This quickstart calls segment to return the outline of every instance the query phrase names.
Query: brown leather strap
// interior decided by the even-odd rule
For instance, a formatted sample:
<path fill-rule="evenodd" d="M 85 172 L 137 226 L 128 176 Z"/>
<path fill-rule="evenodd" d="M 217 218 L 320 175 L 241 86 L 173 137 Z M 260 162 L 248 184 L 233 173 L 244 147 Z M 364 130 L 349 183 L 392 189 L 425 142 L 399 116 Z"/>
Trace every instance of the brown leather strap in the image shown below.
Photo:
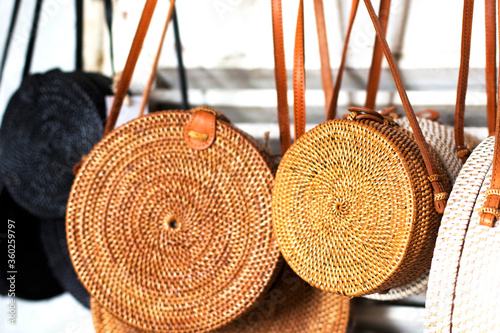
<path fill-rule="evenodd" d="M 331 96 L 330 102 L 328 104 L 329 106 L 327 116 L 327 120 L 331 120 L 336 118 L 337 109 L 338 103 L 338 98 L 342 81 L 346 60 L 347 51 L 352 30 L 358 7 L 359 7 L 359 0 L 353 0 L 352 2 L 348 26 L 345 37 L 343 50 L 342 57 L 334 87 L 333 92 Z"/>
<path fill-rule="evenodd" d="M 284 154 L 291 144 L 289 109 L 287 95 L 287 76 L 285 59 L 283 25 L 281 0 L 272 0 L 272 15 L 273 37 L 274 50 L 275 70 L 275 77 L 277 96 L 277 102 L 278 120 L 280 132 L 281 153 Z"/>
<path fill-rule="evenodd" d="M 383 52 L 381 48 L 380 43 L 377 38 L 375 39 L 371 65 L 367 84 L 366 93 L 365 108 L 375 109 L 376 105 L 376 99 L 379 88 L 380 77 L 382 65 L 383 56 Z M 379 18 L 384 34 L 386 34 L 388 23 L 391 1 L 389 0 L 381 0 L 379 10 Z"/>
<path fill-rule="evenodd" d="M 167 15 L 161 36 L 159 44 L 152 67 L 150 75 L 142 96 L 142 100 L 138 116 L 143 116 L 150 94 L 152 88 L 153 82 L 156 76 L 156 72 L 161 54 L 166 34 L 169 25 L 172 19 L 174 13 L 175 5 L 175 0 L 170 0 L 170 3 Z"/>
<path fill-rule="evenodd" d="M 495 134 L 495 142 L 493 156 L 493 166 L 491 184 L 486 193 L 486 199 L 484 204 L 480 211 L 480 224 L 489 227 L 493 227 L 495 220 L 500 220 L 500 213 L 499 209 L 500 205 L 500 92 L 497 96 L 497 108 Z M 498 16 L 500 19 L 500 9 L 498 12 Z M 500 72 L 497 77 L 500 80 Z M 500 87 L 500 81 L 496 84 Z M 500 37 L 500 29 L 498 29 L 499 35 Z"/>
<path fill-rule="evenodd" d="M 304 15 L 303 0 L 299 0 L 299 7 L 297 21 L 295 40 L 294 55 L 293 80 L 294 103 L 293 107 L 294 111 L 294 120 L 295 140 L 299 139 L 305 132 L 305 70 L 304 43 Z"/>
<path fill-rule="evenodd" d="M 144 8 L 142 14 L 125 66 L 120 78 L 110 112 L 107 121 L 104 132 L 104 137 L 113 130 L 131 81 L 134 70 L 146 35 L 158 0 L 147 0 Z"/>
<path fill-rule="evenodd" d="M 474 4 L 474 0 L 465 0 L 463 11 L 462 34 L 461 59 L 457 89 L 457 96 L 455 108 L 455 142 L 458 156 L 464 161 L 464 164 L 471 152 L 464 144 L 464 124 L 465 102 L 468 82 L 471 36 Z M 485 29 L 486 51 L 486 70 L 487 116 L 489 136 L 493 134 L 495 130 L 497 101 L 496 56 L 496 7 L 495 0 L 485 0 Z"/>
<path fill-rule="evenodd" d="M 335 83 L 334 90 L 332 94 L 332 98 L 329 104 L 329 110 L 327 114 L 327 120 L 334 119 L 336 116 L 338 104 L 338 98 L 341 86 L 346 63 L 347 53 L 350 37 L 353 27 L 359 4 L 359 0 L 353 0 L 344 45 L 341 62 L 338 72 L 337 79 Z M 365 103 L 365 107 L 371 109 L 375 109 L 375 103 L 379 85 L 383 56 L 383 52 L 379 42 L 376 38 L 374 45 L 372 60 L 367 86 L 367 94 Z M 380 19 L 381 25 L 385 34 L 387 27 L 391 0 L 381 0 L 379 12 L 381 13 Z"/>
<path fill-rule="evenodd" d="M 474 5 L 474 0 L 465 0 L 463 9 L 462 30 L 461 55 L 457 88 L 457 94 L 455 108 L 455 116 L 454 129 L 455 143 L 458 155 L 464 163 L 471 152 L 465 147 L 464 140 L 464 123 L 465 101 L 468 82 L 469 69 L 470 49 L 473 13 Z"/>
<path fill-rule="evenodd" d="M 364 0 L 367 9 L 376 32 L 378 40 L 380 41 L 383 52 L 388 63 L 399 94 L 408 120 L 413 132 L 417 144 L 421 153 L 428 172 L 430 176 L 440 174 L 430 153 L 430 149 L 423 135 L 412 107 L 407 95 L 404 85 L 384 34 L 380 22 L 370 1 L 371 0 Z M 443 214 L 446 204 L 446 195 L 442 194 L 447 192 L 438 177 L 433 177 L 431 183 L 434 190 L 435 200 L 434 200 L 436 211 Z"/>
<path fill-rule="evenodd" d="M 485 0 L 485 30 L 486 52 L 486 82 L 487 104 L 486 108 L 487 110 L 487 119 L 489 135 L 493 135 L 495 131 L 496 105 L 497 100 L 496 97 L 497 92 L 496 81 L 496 5 L 495 0 Z"/>
<path fill-rule="evenodd" d="M 323 88 L 325 100 L 325 113 L 328 114 L 328 104 L 330 100 L 333 89 L 333 81 L 328 44 L 327 34 L 323 4 L 323 0 L 314 0 L 314 4 L 316 23 L 319 47 L 321 67 L 322 86 Z"/>

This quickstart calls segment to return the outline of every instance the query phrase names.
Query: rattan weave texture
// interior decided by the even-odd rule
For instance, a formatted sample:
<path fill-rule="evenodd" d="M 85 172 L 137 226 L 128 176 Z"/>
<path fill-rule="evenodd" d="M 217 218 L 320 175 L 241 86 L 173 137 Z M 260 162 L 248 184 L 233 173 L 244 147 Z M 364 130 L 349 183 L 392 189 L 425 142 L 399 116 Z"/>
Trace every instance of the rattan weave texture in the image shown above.
<path fill-rule="evenodd" d="M 429 144 L 434 150 L 442 162 L 447 172 L 448 177 L 453 185 L 462 167 L 463 163 L 458 157 L 456 153 L 453 128 L 450 126 L 443 125 L 438 122 L 423 118 L 417 118 L 423 134 Z M 392 288 L 389 291 L 382 294 L 377 293 L 366 295 L 366 298 L 381 300 L 395 300 L 418 294 L 425 293 L 428 281 L 428 272 L 419 278 L 403 286 Z M 465 145 L 472 151 L 480 142 L 478 139 L 470 135 L 465 135 Z M 407 130 L 411 130 L 407 117 L 395 119 L 399 126 Z"/>
<path fill-rule="evenodd" d="M 322 291 L 312 287 L 299 278 L 288 266 L 284 270 L 266 297 L 257 307 L 225 326 L 212 332 L 223 333 L 251 332 L 256 333 L 294 333 L 298 332 L 323 333 L 337 333 L 346 332 L 349 320 L 349 299 L 344 297 Z M 91 303 L 91 310 L 95 328 L 97 333 L 119 332 L 124 333 L 142 333 L 147 331 L 139 330 L 128 325 L 115 318 L 100 305 L 94 298 Z"/>
<path fill-rule="evenodd" d="M 426 313 L 425 332 L 497 332 L 500 327 L 499 317 L 491 314 L 500 307 L 500 290 L 498 282 L 498 271 L 500 264 L 498 253 L 500 249 L 500 236 L 498 220 L 493 228 L 479 225 L 479 215 L 477 211 L 484 204 L 486 190 L 490 187 L 495 137 L 491 137 L 486 139 L 472 152 L 459 175 L 448 202 L 439 231 L 431 267 L 426 303 Z"/>
<path fill-rule="evenodd" d="M 252 139 L 224 121 L 217 121 L 215 143 L 207 150 L 194 150 L 188 147 L 183 139 L 184 128 L 191 117 L 191 112 L 164 111 L 141 117 L 128 123 L 110 133 L 93 149 L 79 171 L 72 189 L 67 214 L 68 244 L 73 263 L 81 281 L 93 297 L 117 318 L 140 329 L 187 331 L 215 329 L 231 321 L 250 308 L 264 295 L 276 277 L 282 261 L 272 229 L 271 218 L 271 191 L 274 180 L 274 173 L 269 160 Z"/>
<path fill-rule="evenodd" d="M 390 126 L 367 120 L 335 120 L 323 123 L 306 133 L 287 151 L 279 166 L 273 193 L 273 223 L 280 248 L 287 262 L 297 274 L 314 286 L 324 290 L 350 296 L 361 296 L 404 285 L 424 275 L 429 269 L 435 239 L 441 215 L 434 208 L 434 196 L 421 155 L 410 133 L 396 126 Z M 447 182 L 446 170 L 440 165 L 440 177 Z"/>

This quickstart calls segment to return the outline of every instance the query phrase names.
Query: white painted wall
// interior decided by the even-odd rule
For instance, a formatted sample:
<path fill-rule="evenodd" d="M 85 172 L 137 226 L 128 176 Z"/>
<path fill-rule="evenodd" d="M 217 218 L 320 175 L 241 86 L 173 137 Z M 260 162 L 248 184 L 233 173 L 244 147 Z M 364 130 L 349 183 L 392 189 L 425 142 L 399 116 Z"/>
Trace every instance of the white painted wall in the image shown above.
<path fill-rule="evenodd" d="M 188 68 L 222 68 L 229 67 L 252 68 L 273 68 L 270 0 L 184 0 L 177 3 L 183 42 L 185 63 Z M 457 68 L 459 60 L 462 2 L 453 0 L 393 0 L 388 37 L 393 48 L 401 50 L 400 67 L 405 68 Z M 45 0 L 40 31 L 33 66 L 33 71 L 43 71 L 57 66 L 70 71 L 73 67 L 74 27 L 73 0 Z M 2 114 L 9 97 L 19 84 L 35 0 L 24 0 L 11 51 L 8 58 L 8 64 L 0 92 L 0 115 Z M 86 42 L 86 68 L 110 73 L 106 31 L 104 24 L 101 0 L 86 0 L 87 35 Z M 135 30 L 145 0 L 115 0 L 115 22 L 114 27 L 116 64 L 118 69 L 123 67 Z M 350 49 L 348 66 L 356 68 L 365 68 L 369 66 L 374 33 L 362 2 Z M 341 45 L 351 1 L 335 0 L 325 2 L 332 66 L 336 68 L 340 58 Z M 158 8 L 137 69 L 132 86 L 141 91 L 148 75 L 168 5 L 168 0 L 159 0 Z M 307 68 L 319 68 L 315 26 L 312 1 L 306 1 L 306 54 Z M 476 10 L 471 67 L 484 67 L 483 2 L 476 2 Z M 298 1 L 283 1 L 287 61 L 290 68 Z M 0 47 L 3 46 L 14 0 L 1 0 L 0 5 Z M 159 66 L 175 68 L 176 64 L 173 48 L 173 38 L 170 30 Z M 405 13 L 408 9 L 408 17 L 404 25 Z M 373 4 L 378 7 L 378 0 Z"/>

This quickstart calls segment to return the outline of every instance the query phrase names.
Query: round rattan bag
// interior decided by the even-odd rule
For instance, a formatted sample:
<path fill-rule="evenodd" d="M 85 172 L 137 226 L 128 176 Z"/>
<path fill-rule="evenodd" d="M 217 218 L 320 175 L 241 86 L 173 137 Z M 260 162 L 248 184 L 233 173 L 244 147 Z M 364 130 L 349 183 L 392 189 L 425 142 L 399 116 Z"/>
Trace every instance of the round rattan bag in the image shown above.
<path fill-rule="evenodd" d="M 346 332 L 349 321 L 349 298 L 325 292 L 310 286 L 296 275 L 289 267 L 285 266 L 283 271 L 264 300 L 254 309 L 226 325 L 211 332 L 224 333 L 244 332 L 261 333 L 279 333 L 312 332 L 321 333 Z M 135 328 L 120 321 L 104 309 L 96 300 L 92 298 L 91 305 L 91 311 L 95 329 L 97 333 L 117 332 L 124 333 L 143 333 L 147 332 Z"/>
<path fill-rule="evenodd" d="M 441 215 L 435 210 L 432 186 L 420 152 L 412 134 L 398 126 L 388 117 L 377 116 L 372 112 L 369 119 L 358 119 L 359 113 L 353 112 L 350 119 L 328 121 L 312 129 L 296 141 L 284 156 L 279 166 L 273 192 L 273 225 L 282 252 L 287 262 L 296 273 L 312 285 L 324 290 L 350 296 L 362 296 L 404 285 L 428 273 L 434 244 Z M 433 156 L 439 170 L 438 176 L 449 187 L 446 171 L 434 152 Z"/>
<path fill-rule="evenodd" d="M 453 185 L 462 167 L 463 163 L 457 155 L 455 149 L 454 132 L 453 127 L 444 125 L 436 121 L 420 117 L 418 121 L 423 134 L 431 147 L 432 147 L 445 167 L 448 177 Z M 426 292 L 429 275 L 427 271 L 419 278 L 409 283 L 399 287 L 395 287 L 383 293 L 370 294 L 364 297 L 378 300 L 395 300 Z M 473 150 L 480 142 L 480 140 L 470 135 L 465 135 L 465 144 L 468 149 Z M 407 117 L 394 119 L 401 128 L 411 131 L 411 127 Z"/>
<path fill-rule="evenodd" d="M 251 138 L 228 123 L 225 118 L 209 108 L 202 107 L 189 111 L 163 111 L 138 118 L 109 133 L 90 153 L 79 170 L 71 192 L 67 214 L 67 235 L 70 254 L 80 280 L 93 297 L 112 315 L 127 324 L 145 330 L 187 332 L 213 330 L 233 320 L 256 304 L 268 290 L 282 266 L 282 261 L 272 229 L 271 216 L 271 191 L 274 180 L 273 167 L 268 157 Z"/>

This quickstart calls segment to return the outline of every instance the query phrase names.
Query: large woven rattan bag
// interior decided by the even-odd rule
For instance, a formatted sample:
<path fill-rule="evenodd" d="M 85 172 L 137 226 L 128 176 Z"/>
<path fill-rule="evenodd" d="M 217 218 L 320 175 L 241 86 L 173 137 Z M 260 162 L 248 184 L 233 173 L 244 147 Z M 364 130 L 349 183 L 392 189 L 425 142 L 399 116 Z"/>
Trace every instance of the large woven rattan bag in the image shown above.
<path fill-rule="evenodd" d="M 410 283 L 428 272 L 441 215 L 450 189 L 450 182 L 442 163 L 426 142 L 407 96 L 396 66 L 371 3 L 365 0 L 379 40 L 392 72 L 413 133 L 402 129 L 390 118 L 368 109 L 352 108 L 348 119 L 327 121 L 301 136 L 296 134 L 296 142 L 287 152 L 280 163 L 273 192 L 273 226 L 282 252 L 287 262 L 296 273 L 312 285 L 324 290 L 350 296 L 360 296 L 380 292 Z M 295 125 L 304 124 L 304 81 L 302 20 L 299 14 L 296 42 L 294 75 L 295 83 Z"/>
<path fill-rule="evenodd" d="M 425 332 L 499 332 L 500 322 L 497 315 L 500 308 L 500 285 L 498 278 L 500 263 L 499 251 L 500 237 L 498 221 L 500 217 L 499 208 L 500 200 L 500 167 L 499 108 L 496 112 L 496 134 L 484 140 L 470 155 L 461 171 L 448 201 L 439 231 L 430 272 L 426 303 L 426 311 Z M 472 26 L 473 1 L 465 1 L 462 40 L 462 56 L 461 61 L 455 124 L 458 131 L 463 132 L 465 96 L 470 48 L 470 34 Z M 496 65 L 496 32 L 495 1 L 487 1 L 486 34 L 487 47 L 493 48 L 495 52 L 487 52 L 487 78 L 492 71 L 494 77 Z M 492 91 L 494 96 L 498 93 L 494 79 L 487 83 L 487 91 Z M 490 133 L 495 127 L 491 126 L 491 117 L 487 117 Z M 460 148 L 461 137 L 457 136 L 457 144 Z M 491 55 L 492 61 L 488 60 Z"/>
<path fill-rule="evenodd" d="M 442 162 L 452 186 L 462 167 L 463 163 L 456 152 L 453 127 L 444 125 L 438 121 L 439 113 L 432 110 L 424 110 L 417 113 L 418 120 L 423 136 Z M 371 65 L 366 90 L 366 97 L 365 108 L 374 109 L 376 101 L 382 65 L 383 55 L 380 42 L 375 40 Z M 352 4 L 351 13 L 345 39 L 344 48 L 337 78 L 336 83 L 333 89 L 332 99 L 329 106 L 329 119 L 334 119 L 337 111 L 338 98 L 346 63 L 350 38 L 359 5 L 359 0 L 354 0 Z M 394 300 L 425 292 L 428 280 L 428 271 L 421 276 L 404 285 L 392 288 L 382 293 L 369 294 L 364 297 L 380 300 Z M 379 11 L 381 26 L 385 33 L 388 23 L 390 0 L 381 0 Z M 408 117 L 401 117 L 389 108 L 381 113 L 392 115 L 400 127 L 411 132 L 411 126 Z M 470 135 L 465 135 L 463 144 L 467 149 L 472 150 L 479 144 L 479 140 Z"/>
<path fill-rule="evenodd" d="M 226 325 L 240 331 L 266 326 L 264 322 L 257 325 L 254 320 L 274 318 L 279 313 L 274 307 L 280 305 L 284 312 L 303 307 L 303 315 L 295 313 L 283 318 L 282 325 L 275 328 L 276 332 L 285 325 L 294 330 L 294 314 L 303 319 L 302 325 L 314 327 L 313 320 L 318 319 L 317 327 L 324 327 L 321 331 L 345 331 L 348 317 L 349 299 L 323 293 L 302 282 L 288 294 L 276 288 L 283 276 L 283 262 L 272 230 L 271 215 L 271 196 L 275 167 L 268 156 L 253 139 L 230 124 L 224 116 L 206 106 L 187 111 L 161 111 L 141 117 L 113 130 L 113 123 L 128 85 L 143 39 L 156 4 L 156 0 L 148 0 L 124 71 L 121 78 L 107 125 L 105 138 L 97 144 L 81 165 L 71 192 L 67 216 L 68 245 L 78 276 L 92 297 L 92 309 L 96 330 L 100 332 L 119 331 L 197 332 L 219 330 Z M 172 1 L 168 17 L 173 13 Z"/>

